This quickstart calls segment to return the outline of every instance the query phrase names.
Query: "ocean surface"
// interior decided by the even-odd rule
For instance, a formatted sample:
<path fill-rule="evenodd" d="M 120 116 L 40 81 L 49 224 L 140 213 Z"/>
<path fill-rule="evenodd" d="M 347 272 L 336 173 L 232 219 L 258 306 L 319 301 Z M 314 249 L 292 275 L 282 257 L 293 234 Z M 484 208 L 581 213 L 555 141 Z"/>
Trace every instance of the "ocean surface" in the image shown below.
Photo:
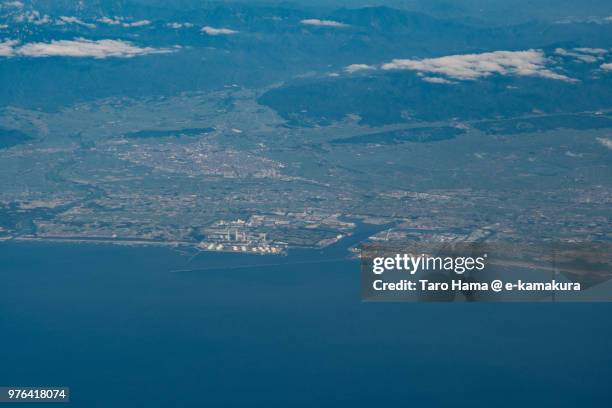
<path fill-rule="evenodd" d="M 0 386 L 70 386 L 72 407 L 425 407 L 458 406 L 481 407 L 609 407 L 612 399 L 612 304 L 458 304 L 364 303 L 360 300 L 359 264 L 344 258 L 345 248 L 333 248 L 327 251 L 293 251 L 287 258 L 205 253 L 193 258 L 172 249 L 6 242 L 0 244 Z"/>

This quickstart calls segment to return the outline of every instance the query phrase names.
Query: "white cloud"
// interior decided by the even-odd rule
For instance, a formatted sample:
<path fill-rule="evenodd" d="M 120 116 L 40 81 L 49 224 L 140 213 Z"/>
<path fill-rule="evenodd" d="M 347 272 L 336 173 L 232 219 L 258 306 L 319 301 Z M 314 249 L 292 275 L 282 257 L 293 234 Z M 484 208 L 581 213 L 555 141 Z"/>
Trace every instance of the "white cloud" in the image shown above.
<path fill-rule="evenodd" d="M 206 26 L 200 30 L 208 35 L 214 36 L 223 35 L 231 35 L 236 34 L 239 32 L 234 30 L 226 28 L 216 28 L 208 26 Z"/>
<path fill-rule="evenodd" d="M 305 19 L 300 21 L 300 23 L 304 25 L 319 26 L 327 27 L 342 28 L 348 27 L 349 25 L 339 22 L 331 20 L 309 19 Z"/>
<path fill-rule="evenodd" d="M 604 17 L 595 17 L 579 18 L 569 16 L 571 17 L 566 17 L 560 20 L 555 21 L 556 24 L 566 24 L 579 23 L 600 24 L 606 24 L 612 22 L 612 16 Z"/>
<path fill-rule="evenodd" d="M 571 57 L 578 61 L 589 63 L 594 63 L 602 59 L 603 55 L 607 54 L 607 50 L 599 48 L 575 48 L 571 50 L 567 50 L 562 48 L 555 49 L 555 54 L 566 57 Z"/>
<path fill-rule="evenodd" d="M 605 63 L 601 65 L 600 68 L 604 70 L 611 71 L 612 71 L 612 63 Z"/>
<path fill-rule="evenodd" d="M 120 16 L 116 16 L 112 18 L 104 16 L 97 19 L 98 22 L 109 25 L 120 25 L 126 28 L 139 27 L 150 25 L 152 22 L 149 20 L 141 20 L 129 22 L 125 20 L 130 20 Z"/>
<path fill-rule="evenodd" d="M 17 44 L 18 44 L 18 41 L 14 40 L 7 40 L 3 42 L 0 42 L 0 57 L 10 57 L 14 55 L 14 51 L 13 47 Z"/>
<path fill-rule="evenodd" d="M 175 22 L 171 22 L 166 24 L 167 27 L 175 29 L 185 28 L 189 28 L 193 27 L 193 24 L 188 22 L 184 23 Z"/>
<path fill-rule="evenodd" d="M 151 24 L 151 21 L 147 20 L 140 20 L 138 21 L 137 21 L 129 23 L 123 23 L 122 26 L 125 27 L 129 28 L 132 27 L 139 27 L 146 26 Z"/>
<path fill-rule="evenodd" d="M 64 16 L 60 16 L 58 23 L 61 24 L 75 24 L 83 26 L 92 29 L 96 28 L 96 24 L 87 23 L 83 21 L 76 17 Z"/>
<path fill-rule="evenodd" d="M 549 61 L 540 50 L 527 50 L 525 51 L 499 51 L 476 54 L 453 55 L 444 57 L 423 59 L 419 60 L 413 59 L 396 59 L 382 65 L 382 70 L 410 70 L 425 73 L 431 73 L 443 75 L 458 80 L 472 80 L 493 75 L 534 76 L 573 82 L 576 81 L 564 75 L 554 72 L 547 68 Z"/>
<path fill-rule="evenodd" d="M 612 139 L 608 138 L 597 138 L 598 143 L 599 142 L 605 147 L 609 149 L 612 149 Z"/>
<path fill-rule="evenodd" d="M 4 7 L 11 8 L 18 8 L 20 9 L 24 7 L 24 6 L 23 2 L 19 1 L 9 1 L 7 2 L 2 3 L 3 8 Z"/>
<path fill-rule="evenodd" d="M 104 17 L 98 18 L 97 21 L 108 25 L 118 25 L 122 24 L 122 22 L 123 18 L 121 17 L 110 18 L 105 16 Z"/>
<path fill-rule="evenodd" d="M 590 48 L 580 47 L 578 48 L 574 48 L 574 50 L 579 52 L 598 55 L 603 55 L 608 53 L 608 50 L 600 48 Z"/>
<path fill-rule="evenodd" d="M 14 18 L 15 22 L 20 23 L 31 23 L 37 25 L 41 25 L 50 23 L 51 21 L 50 17 L 46 14 L 42 15 L 36 10 L 31 11 L 27 11 L 27 12 L 15 15 Z"/>
<path fill-rule="evenodd" d="M 81 38 L 73 40 L 60 40 L 47 43 L 40 42 L 36 43 L 29 43 L 19 46 L 17 41 L 6 41 L 0 44 L 0 56 L 11 57 L 15 56 L 28 57 L 87 57 L 101 59 L 112 57 L 123 58 L 127 58 L 151 54 L 167 53 L 175 51 L 173 49 L 163 48 L 141 47 L 136 46 L 129 42 L 118 40 L 102 40 L 94 41 Z"/>
<path fill-rule="evenodd" d="M 431 77 L 423 76 L 421 79 L 426 82 L 438 84 L 454 84 L 455 82 L 448 80 L 444 78 L 438 77 Z"/>
<path fill-rule="evenodd" d="M 344 68 L 344 70 L 349 73 L 352 73 L 360 71 L 377 69 L 376 68 L 376 67 L 370 65 L 364 64 L 352 64 Z"/>

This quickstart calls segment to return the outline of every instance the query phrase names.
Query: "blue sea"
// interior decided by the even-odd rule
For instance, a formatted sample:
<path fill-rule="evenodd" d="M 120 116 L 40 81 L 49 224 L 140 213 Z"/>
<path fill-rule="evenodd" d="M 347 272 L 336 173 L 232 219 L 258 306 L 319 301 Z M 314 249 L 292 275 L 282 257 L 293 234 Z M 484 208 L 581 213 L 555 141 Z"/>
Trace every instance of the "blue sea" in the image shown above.
<path fill-rule="evenodd" d="M 359 265 L 343 257 L 344 251 L 293 251 L 287 258 L 204 253 L 194 258 L 171 249 L 110 246 L 4 242 L 0 246 L 0 386 L 70 386 L 72 407 L 444 407 L 610 407 L 612 394 L 612 304 L 458 304 L 365 303 L 360 300 Z"/>

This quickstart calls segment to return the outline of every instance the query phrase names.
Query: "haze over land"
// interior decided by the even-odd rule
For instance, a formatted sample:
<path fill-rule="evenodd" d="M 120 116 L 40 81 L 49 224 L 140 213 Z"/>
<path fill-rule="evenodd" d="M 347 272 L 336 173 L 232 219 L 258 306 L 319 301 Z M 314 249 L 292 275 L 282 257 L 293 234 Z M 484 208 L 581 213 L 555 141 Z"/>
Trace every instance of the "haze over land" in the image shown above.
<path fill-rule="evenodd" d="M 0 238 L 5 239 L 37 239 L 193 246 L 207 250 L 267 253 L 283 252 L 286 247 L 327 246 L 353 233 L 358 222 L 386 225 L 384 239 L 609 240 L 610 232 L 612 116 L 612 8 L 605 2 L 543 2 L 537 7 L 515 7 L 472 1 L 454 3 L 401 1 L 376 4 L 207 3 L 184 1 L 171 5 L 154 2 L 2 1 L 0 8 L 0 183 Z"/>

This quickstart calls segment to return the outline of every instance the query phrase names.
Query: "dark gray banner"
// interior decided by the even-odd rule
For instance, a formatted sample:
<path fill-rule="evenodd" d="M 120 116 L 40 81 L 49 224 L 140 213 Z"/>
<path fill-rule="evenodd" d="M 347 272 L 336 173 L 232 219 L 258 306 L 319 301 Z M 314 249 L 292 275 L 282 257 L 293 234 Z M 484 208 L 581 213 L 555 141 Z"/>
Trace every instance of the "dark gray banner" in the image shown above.
<path fill-rule="evenodd" d="M 20 386 L 8 387 L 0 387 L 0 403 L 17 403 L 24 402 L 29 403 L 38 402 L 42 403 L 49 402 L 55 403 L 62 402 L 70 402 L 70 392 L 68 387 L 59 387 L 55 386 L 43 387 L 24 387 Z"/>
<path fill-rule="evenodd" d="M 611 245 L 607 243 L 550 243 L 540 244 L 444 242 L 393 242 L 362 245 L 361 251 L 362 299 L 366 301 L 589 301 L 612 301 L 612 256 Z"/>

